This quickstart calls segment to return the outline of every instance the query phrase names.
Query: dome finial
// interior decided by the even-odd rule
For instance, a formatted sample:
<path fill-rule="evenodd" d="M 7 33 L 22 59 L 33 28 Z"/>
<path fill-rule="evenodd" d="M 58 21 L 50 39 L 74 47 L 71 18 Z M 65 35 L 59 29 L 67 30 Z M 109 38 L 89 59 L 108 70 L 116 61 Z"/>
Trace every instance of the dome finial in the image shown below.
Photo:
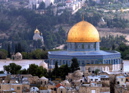
<path fill-rule="evenodd" d="M 82 19 L 84 22 L 84 12 L 82 15 Z"/>
<path fill-rule="evenodd" d="M 36 26 L 36 28 L 34 32 L 34 33 L 38 33 L 39 35 L 40 32 Z"/>

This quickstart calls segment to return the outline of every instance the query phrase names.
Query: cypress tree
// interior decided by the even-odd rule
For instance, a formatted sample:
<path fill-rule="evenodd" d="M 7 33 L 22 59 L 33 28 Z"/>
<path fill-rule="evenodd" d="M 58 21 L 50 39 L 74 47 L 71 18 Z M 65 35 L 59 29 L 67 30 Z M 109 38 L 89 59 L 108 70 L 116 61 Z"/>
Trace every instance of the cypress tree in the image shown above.
<path fill-rule="evenodd" d="M 22 48 L 20 43 L 18 43 L 17 48 L 18 48 L 18 52 L 22 52 Z"/>
<path fill-rule="evenodd" d="M 16 43 L 15 45 L 15 53 L 19 52 L 18 51 L 18 47 Z"/>
<path fill-rule="evenodd" d="M 71 72 L 75 72 L 74 71 L 79 69 L 79 66 L 77 58 L 73 58 L 72 61 L 71 68 L 70 66 Z"/>
<path fill-rule="evenodd" d="M 10 50 L 10 44 L 8 44 L 8 57 L 10 58 L 11 57 Z"/>
<path fill-rule="evenodd" d="M 53 74 L 56 78 L 59 77 L 59 73 L 58 62 L 56 62 L 55 65 L 55 67 L 52 73 L 53 73 Z"/>

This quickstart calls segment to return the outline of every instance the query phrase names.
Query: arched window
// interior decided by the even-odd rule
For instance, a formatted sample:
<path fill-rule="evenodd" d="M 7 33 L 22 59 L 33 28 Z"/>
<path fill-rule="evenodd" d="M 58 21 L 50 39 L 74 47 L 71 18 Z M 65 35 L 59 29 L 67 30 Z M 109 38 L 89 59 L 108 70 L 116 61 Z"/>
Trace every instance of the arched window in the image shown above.
<path fill-rule="evenodd" d="M 88 49 L 90 49 L 90 45 L 88 43 Z"/>
<path fill-rule="evenodd" d="M 90 44 L 90 49 L 93 49 L 93 44 Z"/>
<path fill-rule="evenodd" d="M 61 60 L 57 61 L 58 63 L 58 65 L 61 65 Z"/>
<path fill-rule="evenodd" d="M 85 64 L 86 63 L 82 62 L 82 66 L 85 66 Z"/>
<path fill-rule="evenodd" d="M 53 65 L 55 65 L 55 60 L 53 60 Z"/>
<path fill-rule="evenodd" d="M 94 43 L 94 47 L 96 51 L 96 43 Z"/>
<path fill-rule="evenodd" d="M 72 43 L 70 43 L 70 50 L 72 47 Z"/>
<path fill-rule="evenodd" d="M 90 60 L 87 60 L 87 64 L 90 64 L 89 61 Z"/>
<path fill-rule="evenodd" d="M 95 61 L 91 60 L 91 64 L 94 64 L 94 62 Z"/>
<path fill-rule="evenodd" d="M 109 59 L 109 64 L 111 64 L 111 61 Z"/>
<path fill-rule="evenodd" d="M 61 89 L 61 93 L 64 93 L 62 91 Z"/>
<path fill-rule="evenodd" d="M 82 44 L 82 49 L 84 49 L 84 44 Z"/>
<path fill-rule="evenodd" d="M 81 45 L 79 43 L 78 45 L 78 49 L 81 49 Z"/>
<path fill-rule="evenodd" d="M 85 49 L 88 49 L 88 45 L 86 43 L 85 45 Z"/>
<path fill-rule="evenodd" d="M 77 44 L 75 42 L 75 49 L 77 49 Z"/>
<path fill-rule="evenodd" d="M 63 64 L 66 64 L 65 61 L 66 60 L 63 60 Z"/>

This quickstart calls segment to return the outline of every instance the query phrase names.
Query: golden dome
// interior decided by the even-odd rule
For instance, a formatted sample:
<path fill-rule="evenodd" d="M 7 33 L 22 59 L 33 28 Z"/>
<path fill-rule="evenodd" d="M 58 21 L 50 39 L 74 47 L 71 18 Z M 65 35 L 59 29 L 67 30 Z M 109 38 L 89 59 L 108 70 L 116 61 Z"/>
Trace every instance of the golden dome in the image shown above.
<path fill-rule="evenodd" d="M 100 42 L 99 34 L 97 30 L 93 25 L 88 22 L 84 21 L 82 21 L 78 23 L 73 26 L 68 33 L 67 40 L 67 42 Z"/>
<path fill-rule="evenodd" d="M 35 33 L 40 33 L 40 31 L 36 28 L 34 32 Z"/>

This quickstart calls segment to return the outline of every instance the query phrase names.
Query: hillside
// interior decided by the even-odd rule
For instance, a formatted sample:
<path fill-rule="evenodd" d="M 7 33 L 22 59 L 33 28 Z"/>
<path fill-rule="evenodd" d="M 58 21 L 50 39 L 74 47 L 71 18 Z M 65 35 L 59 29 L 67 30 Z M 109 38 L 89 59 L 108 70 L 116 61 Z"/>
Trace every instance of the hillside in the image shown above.
<path fill-rule="evenodd" d="M 85 7 L 81 9 L 75 14 L 73 15 L 67 10 L 64 11 L 63 14 L 59 15 L 54 15 L 53 11 L 53 7 L 51 6 L 45 9 L 45 13 L 42 15 L 37 12 L 41 10 L 31 10 L 24 8 L 20 6 L 18 8 L 15 6 L 14 8 L 13 5 L 8 6 L 6 3 L 6 5 L 1 3 L 0 6 L 0 16 L 1 14 L 0 21 L 0 45 L 2 45 L 2 48 L 7 50 L 7 45 L 10 44 L 11 44 L 12 51 L 14 50 L 15 46 L 15 44 L 20 43 L 25 50 L 26 51 L 31 51 L 35 46 L 32 38 L 34 34 L 34 31 L 37 27 L 43 35 L 46 49 L 51 49 L 58 46 L 62 44 L 65 44 L 66 38 L 67 33 L 72 26 L 76 23 L 82 20 L 82 12 L 84 15 L 84 19 L 89 22 L 93 24 L 97 28 L 99 32 L 101 37 L 109 35 L 114 35 L 114 36 L 118 35 L 122 35 L 127 36 L 128 34 L 128 25 L 129 21 L 124 19 L 122 19 L 119 17 L 114 17 L 113 19 L 109 18 L 109 15 L 115 16 L 115 14 L 111 13 L 106 13 L 102 15 L 101 12 L 95 12 L 95 10 L 90 8 L 85 8 Z M 102 23 L 102 18 L 106 19 L 104 24 L 100 24 Z M 17 5 L 18 6 L 17 2 L 13 4 Z"/>
<path fill-rule="evenodd" d="M 9 9 L 3 6 L 3 8 L 1 8 L 0 13 L 1 17 L 0 18 L 0 43 L 2 43 L 4 45 L 9 42 L 13 43 L 11 42 L 13 41 L 14 43 L 18 42 L 22 43 L 23 47 L 24 45 L 25 44 L 21 42 L 25 42 L 26 46 L 29 46 L 34 43 L 32 43 L 32 39 L 34 32 L 34 31 L 36 28 L 37 27 L 43 35 L 45 42 L 46 48 L 50 48 L 55 47 L 59 44 L 65 43 L 64 42 L 65 34 L 61 26 L 57 28 L 54 27 L 55 24 L 58 24 L 54 22 L 56 21 L 52 21 L 56 18 L 55 17 L 51 17 L 52 15 L 50 12 L 52 11 L 48 11 L 48 13 L 49 14 L 44 15 L 36 14 L 35 11 L 34 11 L 27 9 L 21 8 L 17 9 L 15 8 Z M 57 39 L 60 38 L 59 40 Z"/>

